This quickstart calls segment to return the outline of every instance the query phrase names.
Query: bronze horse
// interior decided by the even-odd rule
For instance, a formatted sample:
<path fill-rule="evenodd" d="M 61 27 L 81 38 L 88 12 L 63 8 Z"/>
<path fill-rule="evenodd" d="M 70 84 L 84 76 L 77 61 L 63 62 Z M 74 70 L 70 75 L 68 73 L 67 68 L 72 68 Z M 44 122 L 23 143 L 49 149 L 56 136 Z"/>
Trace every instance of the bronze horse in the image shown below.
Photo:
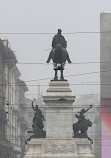
<path fill-rule="evenodd" d="M 48 58 L 47 63 L 49 63 L 52 58 L 54 66 L 55 74 L 54 80 L 58 80 L 58 74 L 57 73 L 59 69 L 61 72 L 60 80 L 65 80 L 63 74 L 63 72 L 66 60 L 70 63 L 71 63 L 71 61 L 68 54 L 67 50 L 61 46 L 62 45 L 58 43 L 55 48 L 51 51 Z"/>
<path fill-rule="evenodd" d="M 91 127 L 93 123 L 88 119 L 83 119 L 85 120 L 78 121 L 78 122 L 73 124 L 74 136 L 74 137 L 79 138 L 88 138 L 88 140 L 90 140 L 92 144 L 93 144 L 93 143 L 92 139 L 88 137 L 87 131 L 89 127 Z"/>

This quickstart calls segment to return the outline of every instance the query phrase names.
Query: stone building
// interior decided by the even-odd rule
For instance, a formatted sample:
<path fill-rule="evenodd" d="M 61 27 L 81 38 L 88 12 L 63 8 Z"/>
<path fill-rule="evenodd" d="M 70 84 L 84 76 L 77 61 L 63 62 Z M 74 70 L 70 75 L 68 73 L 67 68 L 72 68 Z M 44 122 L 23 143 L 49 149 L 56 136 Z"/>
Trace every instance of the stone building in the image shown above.
<path fill-rule="evenodd" d="M 5 67 L 7 60 L 8 52 L 7 54 L 7 49 L 5 48 L 3 43 L 1 39 L 0 40 L 0 157 L 2 158 L 9 157 L 11 158 L 12 154 L 11 156 L 11 152 L 13 151 L 13 149 L 11 142 L 7 139 L 6 131 L 7 123 L 8 122 L 5 110 L 5 101 L 6 85 L 6 80 Z"/>
<path fill-rule="evenodd" d="M 24 157 L 25 149 L 25 143 L 26 139 L 25 132 L 29 127 L 29 125 L 27 121 L 26 120 L 24 115 L 27 110 L 25 100 L 25 92 L 29 90 L 28 89 L 24 81 L 23 81 L 19 79 L 21 75 L 16 65 L 17 63 L 18 62 L 14 53 L 9 47 L 8 44 L 8 40 L 0 40 L 0 88 L 0 136 L 0 157 L 3 158 L 22 158 Z"/>
<path fill-rule="evenodd" d="M 27 121 L 29 125 L 28 128 L 28 130 L 32 131 L 33 130 L 32 127 L 33 120 L 34 114 L 34 110 L 32 108 L 32 100 L 28 98 L 25 98 L 25 100 L 27 111 L 25 114 L 25 118 Z M 29 138 L 30 134 L 29 133 L 29 137 L 27 134 L 27 138 Z"/>
<path fill-rule="evenodd" d="M 29 134 L 26 133 L 27 129 L 29 129 L 29 125 L 27 120 L 25 118 L 25 114 L 27 114 L 28 116 L 27 110 L 27 106 L 25 100 L 25 92 L 29 90 L 28 89 L 24 81 L 23 81 L 19 79 L 18 79 L 17 83 L 18 87 L 19 97 L 19 110 L 18 117 L 18 121 L 20 125 L 20 138 L 21 154 L 21 158 L 23 158 L 25 153 L 25 143 L 27 139 L 27 137 L 25 137 Z"/>
<path fill-rule="evenodd" d="M 18 106 L 19 104 L 17 97 L 18 97 L 18 93 L 16 84 L 17 80 L 20 76 L 20 73 L 16 65 L 17 64 L 17 60 L 14 53 L 8 46 L 8 41 L 4 41 L 6 45 L 5 46 L 7 50 L 8 55 L 7 56 L 7 61 L 5 66 L 6 82 L 6 90 L 5 103 L 6 101 L 5 109 L 7 113 L 7 121 L 8 119 L 7 126 L 7 134 L 6 132 L 7 138 L 11 143 L 13 147 L 13 154 L 12 154 L 14 158 L 17 156 L 15 155 L 20 155 L 21 151 L 20 143 L 19 139 L 20 125 L 19 126 L 17 118 L 19 110 Z"/>
<path fill-rule="evenodd" d="M 105 157 L 110 158 L 111 152 L 110 148 L 111 148 L 109 141 L 111 137 L 111 13 L 101 13 L 100 16 L 100 33 L 101 31 L 100 38 L 100 82 L 101 86 L 100 87 L 101 105 L 101 115 L 102 125 L 101 123 L 102 131 L 102 157 L 105 158 Z"/>

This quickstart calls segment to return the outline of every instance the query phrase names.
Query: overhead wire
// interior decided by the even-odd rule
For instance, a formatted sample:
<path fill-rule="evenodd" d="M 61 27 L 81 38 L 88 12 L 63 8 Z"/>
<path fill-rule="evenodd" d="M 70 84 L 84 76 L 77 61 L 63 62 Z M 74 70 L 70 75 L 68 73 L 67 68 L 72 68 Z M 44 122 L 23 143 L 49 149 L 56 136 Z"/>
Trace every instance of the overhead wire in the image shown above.
<path fill-rule="evenodd" d="M 101 63 L 106 64 L 111 64 L 111 62 L 104 62 L 106 61 L 100 62 L 96 61 L 96 62 L 91 61 L 89 62 L 77 62 L 67 63 L 64 64 L 68 65 L 74 65 L 78 64 L 76 65 L 81 64 L 79 65 L 83 64 L 81 65 L 86 64 L 103 64 Z M 34 64 L 47 65 L 52 65 L 54 63 L 49 63 L 35 62 L 19 62 L 16 64 L 25 64 L 29 65 L 30 64 Z M 42 50 L 42 52 L 43 52 L 43 51 Z"/>
<path fill-rule="evenodd" d="M 111 72 L 111 70 L 102 70 L 104 71 L 99 71 L 89 72 L 77 74 L 71 75 L 66 75 L 63 77 L 67 77 L 78 76 L 86 75 L 95 74 L 107 72 Z M 35 80 L 24 81 L 24 82 L 35 81 L 46 80 L 51 79 L 53 78 L 43 78 Z M 71 85 L 71 84 L 70 83 L 70 85 Z M 88 84 L 87 83 L 87 85 L 88 85 Z"/>
<path fill-rule="evenodd" d="M 6 35 L 4 34 L 13 35 L 53 35 L 57 33 L 54 32 L 0 32 L 0 34 Z M 72 32 L 63 32 L 62 34 L 66 35 L 64 34 L 68 35 L 81 34 L 110 34 L 111 32 L 109 31 L 100 31 L 102 32 L 98 31 L 76 31 Z"/>

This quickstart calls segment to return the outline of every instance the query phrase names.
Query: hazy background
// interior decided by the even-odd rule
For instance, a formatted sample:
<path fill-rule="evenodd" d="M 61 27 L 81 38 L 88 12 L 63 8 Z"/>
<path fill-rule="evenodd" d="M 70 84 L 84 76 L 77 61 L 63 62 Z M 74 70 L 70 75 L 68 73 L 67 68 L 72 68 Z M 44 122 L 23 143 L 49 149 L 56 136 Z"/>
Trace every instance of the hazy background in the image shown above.
<path fill-rule="evenodd" d="M 58 28 L 62 29 L 68 44 L 68 51 L 71 59 L 73 63 L 79 63 L 77 64 L 70 64 L 66 65 L 64 72 L 65 76 L 69 76 L 64 78 L 68 79 L 70 84 L 82 84 L 86 83 L 91 84 L 99 84 L 100 78 L 100 73 L 93 73 L 94 72 L 99 72 L 99 63 L 89 63 L 92 62 L 100 62 L 100 33 L 93 33 L 100 31 L 99 27 L 100 16 L 100 12 L 111 12 L 111 0 L 0 0 L 0 33 L 51 33 L 49 34 L 0 34 L 0 39 L 8 39 L 11 47 L 15 52 L 19 64 L 17 65 L 21 73 L 21 79 L 25 81 L 29 81 L 31 82 L 26 82 L 28 86 L 29 90 L 27 97 L 31 98 L 36 97 L 37 91 L 37 85 L 48 85 L 50 79 L 46 80 L 40 80 L 38 79 L 42 79 L 53 78 L 54 74 L 53 65 L 49 64 L 45 64 L 49 54 L 50 50 L 43 51 L 51 48 L 51 44 L 53 36 L 57 33 Z M 99 94 L 100 85 L 72 85 L 71 87 L 74 95 L 93 94 Z M 40 86 L 43 93 L 46 91 L 47 86 Z M 92 74 L 87 75 L 84 73 L 92 73 Z M 35 63 L 45 63 L 43 64 L 33 64 Z M 75 33 L 77 32 L 85 32 L 83 33 Z M 38 80 L 40 81 L 31 81 L 32 80 Z M 29 64 L 22 64 L 24 63 L 31 63 Z M 92 33 L 86 33 L 90 31 Z M 73 34 L 67 34 L 71 32 Z M 84 64 L 85 61 L 88 64 Z M 77 76 L 71 76 L 69 75 L 75 75 Z M 78 74 L 83 74 L 79 76 Z"/>

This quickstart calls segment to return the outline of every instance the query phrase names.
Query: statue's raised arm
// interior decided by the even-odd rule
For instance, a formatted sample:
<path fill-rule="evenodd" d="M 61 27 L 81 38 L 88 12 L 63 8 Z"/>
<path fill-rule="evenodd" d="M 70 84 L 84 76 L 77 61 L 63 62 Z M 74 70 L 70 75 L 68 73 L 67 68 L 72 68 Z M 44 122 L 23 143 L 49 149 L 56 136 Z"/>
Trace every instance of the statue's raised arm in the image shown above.
<path fill-rule="evenodd" d="M 33 100 L 32 103 L 32 107 L 35 112 L 34 104 L 33 106 Z"/>
<path fill-rule="evenodd" d="M 90 105 L 90 106 L 87 110 L 83 109 L 77 113 L 79 113 L 79 115 L 76 114 L 75 117 L 79 119 L 77 120 L 84 120 L 85 118 L 85 114 L 88 110 L 92 108 L 92 105 Z"/>
<path fill-rule="evenodd" d="M 92 106 L 91 104 L 90 106 L 87 110 L 86 109 L 84 113 L 86 113 L 90 108 L 91 110 Z"/>

